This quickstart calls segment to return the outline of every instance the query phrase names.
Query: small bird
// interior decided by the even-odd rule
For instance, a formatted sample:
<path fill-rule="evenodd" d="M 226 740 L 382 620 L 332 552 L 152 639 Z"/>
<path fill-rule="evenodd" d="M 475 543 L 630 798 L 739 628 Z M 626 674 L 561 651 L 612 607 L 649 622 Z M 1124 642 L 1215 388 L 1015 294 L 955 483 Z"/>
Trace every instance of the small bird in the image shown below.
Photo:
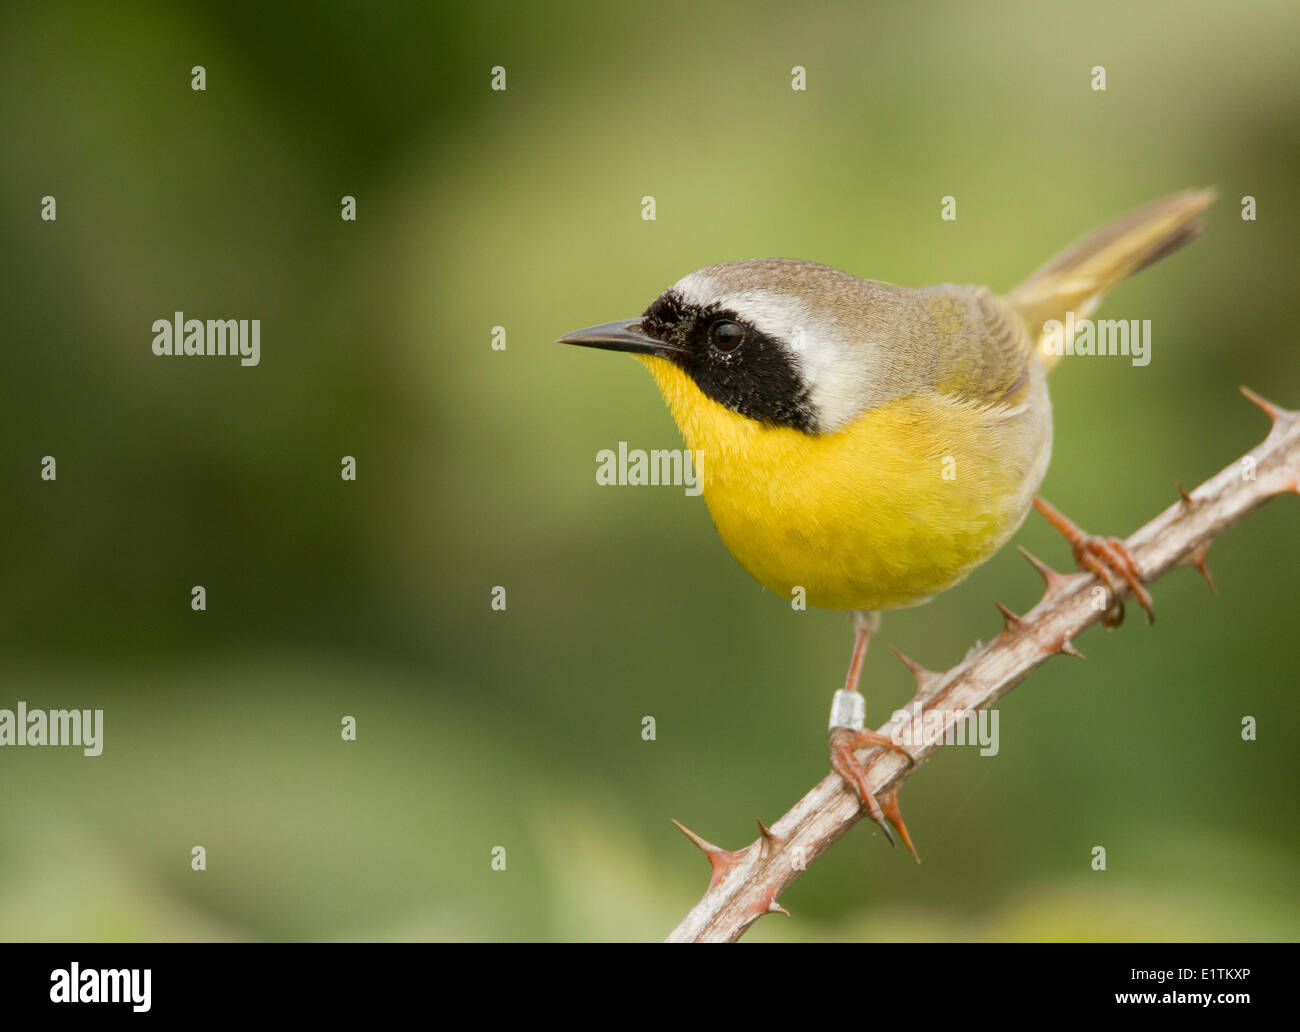
<path fill-rule="evenodd" d="M 910 757 L 898 741 L 863 728 L 865 707 L 857 688 L 863 660 L 881 611 L 919 605 L 956 584 L 1003 546 L 1035 504 L 1072 544 L 1077 562 L 1113 586 L 1121 578 L 1151 615 L 1137 564 L 1118 541 L 1087 536 L 1035 494 L 1048 468 L 1053 432 L 1046 373 L 1069 348 L 1060 333 L 1088 317 L 1108 288 L 1199 237 L 1213 190 L 1190 190 L 1143 207 L 1100 228 L 1060 254 L 1004 297 L 979 286 L 897 287 L 808 261 L 774 258 L 727 262 L 693 271 L 662 293 L 639 318 L 608 323 L 564 335 L 558 342 L 631 353 L 649 369 L 691 451 L 704 454 L 697 476 L 717 531 L 740 564 L 766 587 L 790 600 L 799 590 L 812 606 L 852 611 L 855 638 L 848 675 L 831 708 L 830 761 L 892 843 L 886 816 L 916 856 L 894 794 L 878 801 L 868 789 L 857 750 L 876 745 Z"/>

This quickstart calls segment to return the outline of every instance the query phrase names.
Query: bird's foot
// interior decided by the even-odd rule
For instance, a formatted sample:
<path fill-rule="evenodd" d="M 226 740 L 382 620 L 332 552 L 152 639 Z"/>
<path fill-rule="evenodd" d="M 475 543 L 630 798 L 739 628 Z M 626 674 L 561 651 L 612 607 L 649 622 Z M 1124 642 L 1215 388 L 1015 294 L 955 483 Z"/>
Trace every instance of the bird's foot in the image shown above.
<path fill-rule="evenodd" d="M 871 792 L 866 782 L 864 765 L 856 758 L 856 750 L 869 746 L 879 746 L 905 757 L 910 767 L 915 761 L 903 745 L 892 738 L 874 731 L 838 726 L 831 728 L 829 733 L 830 761 L 833 770 L 856 792 L 867 814 L 881 829 L 892 846 L 894 841 L 889 824 L 897 830 L 914 859 L 920 862 L 898 806 L 898 783 L 893 786 L 879 799 Z"/>
<path fill-rule="evenodd" d="M 1116 576 L 1125 583 L 1145 611 L 1149 622 L 1154 622 L 1152 598 L 1142 582 L 1141 572 L 1136 561 L 1123 541 L 1113 537 L 1102 538 L 1089 535 L 1040 497 L 1035 497 L 1034 506 L 1065 538 L 1072 548 L 1076 563 L 1080 570 L 1096 575 L 1106 586 L 1113 601 L 1101 620 L 1106 627 L 1115 627 L 1123 620 L 1124 612 L 1123 601 L 1117 589 Z"/>

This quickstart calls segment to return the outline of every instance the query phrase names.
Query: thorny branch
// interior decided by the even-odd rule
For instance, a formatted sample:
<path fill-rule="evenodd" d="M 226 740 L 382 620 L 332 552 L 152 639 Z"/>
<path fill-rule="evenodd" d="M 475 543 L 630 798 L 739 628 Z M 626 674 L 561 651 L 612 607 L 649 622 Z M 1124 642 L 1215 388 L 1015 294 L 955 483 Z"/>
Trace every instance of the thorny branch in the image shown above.
<path fill-rule="evenodd" d="M 681 828 L 711 861 L 712 877 L 707 892 L 668 937 L 669 942 L 736 941 L 761 914 L 786 911 L 775 900 L 812 863 L 864 816 L 858 797 L 832 772 L 768 829 L 759 821 L 760 837 L 743 849 L 728 852 Z M 917 679 L 917 692 L 912 703 L 878 730 L 895 736 L 917 709 L 944 713 L 944 727 L 994 703 L 1054 654 L 1080 655 L 1071 643 L 1078 634 L 1108 614 L 1094 604 L 1097 578 L 1091 574 L 1061 574 L 1024 552 L 1047 582 L 1043 599 L 1022 617 L 999 605 L 1006 623 L 999 636 L 944 673 L 931 672 L 898 653 Z M 1300 494 L 1300 413 L 1282 410 L 1242 387 L 1243 393 L 1270 416 L 1274 425 L 1264 442 L 1190 493 L 1179 487 L 1181 498 L 1125 541 L 1145 582 L 1153 582 L 1175 566 L 1189 565 L 1199 569 L 1214 587 L 1204 562 L 1209 547 L 1224 531 L 1273 496 L 1289 492 Z M 916 765 L 881 748 L 861 751 L 868 784 L 884 800 L 943 745 L 941 729 L 921 743 L 908 744 Z M 1129 590 L 1119 582 L 1117 605 Z"/>

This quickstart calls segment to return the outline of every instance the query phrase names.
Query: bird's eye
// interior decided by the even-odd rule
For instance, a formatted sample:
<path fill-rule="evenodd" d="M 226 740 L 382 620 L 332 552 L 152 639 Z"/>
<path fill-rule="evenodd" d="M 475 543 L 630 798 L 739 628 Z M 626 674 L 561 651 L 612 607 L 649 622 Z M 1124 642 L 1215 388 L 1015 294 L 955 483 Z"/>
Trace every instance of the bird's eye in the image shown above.
<path fill-rule="evenodd" d="M 744 328 L 735 322 L 723 321 L 714 324 L 711 329 L 711 341 L 714 347 L 723 352 L 733 351 L 743 341 L 745 334 Z"/>

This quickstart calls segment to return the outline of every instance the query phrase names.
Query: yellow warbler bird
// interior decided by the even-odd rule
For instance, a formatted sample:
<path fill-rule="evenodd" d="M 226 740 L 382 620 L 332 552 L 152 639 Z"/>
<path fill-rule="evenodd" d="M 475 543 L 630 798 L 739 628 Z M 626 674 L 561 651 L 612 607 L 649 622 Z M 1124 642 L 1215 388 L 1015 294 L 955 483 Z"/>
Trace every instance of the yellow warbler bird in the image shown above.
<path fill-rule="evenodd" d="M 856 750 L 875 745 L 907 753 L 896 741 L 863 728 L 865 708 L 857 688 L 862 661 L 881 610 L 920 605 L 961 580 L 1002 546 L 1024 519 L 1047 469 L 1053 432 L 1046 374 L 1071 343 L 1067 335 L 1113 285 L 1201 235 L 1198 217 L 1213 200 L 1212 190 L 1186 191 L 1121 217 L 1069 248 L 1004 297 L 984 287 L 950 285 L 909 289 L 862 279 L 819 263 L 764 258 L 715 265 L 690 273 L 659 296 L 639 318 L 603 324 L 563 336 L 559 342 L 633 353 L 651 371 L 691 451 L 702 452 L 701 489 L 717 529 L 732 554 L 759 582 L 789 599 L 800 588 L 811 605 L 854 612 L 855 643 L 845 688 L 834 696 L 830 734 L 831 762 L 888 837 L 886 816 L 912 848 L 894 796 L 879 801 L 868 791 Z M 1070 539 L 1080 564 L 1112 583 L 1112 574 L 1125 580 L 1148 611 L 1150 602 L 1131 557 L 1116 541 L 1089 538 L 1039 499 L 1039 507 Z"/>

